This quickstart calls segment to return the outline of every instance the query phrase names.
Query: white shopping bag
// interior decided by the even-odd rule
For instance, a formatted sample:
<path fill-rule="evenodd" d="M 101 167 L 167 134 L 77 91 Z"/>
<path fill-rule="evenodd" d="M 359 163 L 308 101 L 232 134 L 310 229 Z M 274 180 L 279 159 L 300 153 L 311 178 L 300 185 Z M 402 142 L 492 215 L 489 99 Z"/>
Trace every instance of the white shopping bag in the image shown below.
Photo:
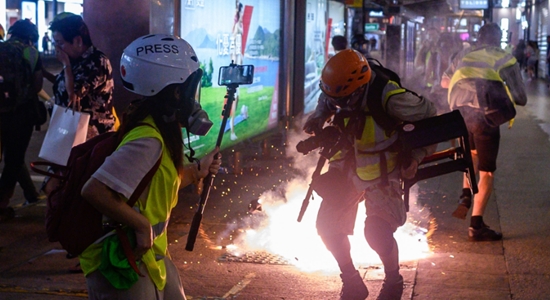
<path fill-rule="evenodd" d="M 86 113 L 78 112 L 72 110 L 58 105 L 54 105 L 48 129 L 46 133 L 45 137 L 38 156 L 41 158 L 57 164 L 66 166 L 72 147 L 85 142 L 87 134 L 90 114 Z"/>

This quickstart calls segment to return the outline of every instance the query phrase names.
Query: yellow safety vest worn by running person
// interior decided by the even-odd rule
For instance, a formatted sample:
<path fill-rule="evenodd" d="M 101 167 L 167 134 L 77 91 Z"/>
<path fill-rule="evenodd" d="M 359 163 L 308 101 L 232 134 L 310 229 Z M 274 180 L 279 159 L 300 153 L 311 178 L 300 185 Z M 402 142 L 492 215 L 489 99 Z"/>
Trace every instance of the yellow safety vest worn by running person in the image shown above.
<path fill-rule="evenodd" d="M 143 138 L 148 138 L 152 137 L 158 139 L 162 145 L 162 159 L 158 170 L 153 177 L 148 190 L 146 201 L 140 198 L 136 203 L 135 208 L 151 222 L 153 230 L 153 247 L 142 256 L 141 263 L 145 264 L 149 275 L 159 291 L 164 289 L 166 282 L 166 269 L 163 258 L 168 256 L 167 226 L 172 208 L 177 204 L 178 196 L 178 190 L 181 182 L 170 155 L 158 130 L 151 116 L 148 116 L 143 122 L 153 126 L 138 126 L 125 135 L 121 143 L 118 148 L 131 141 Z M 87 275 L 98 269 L 101 263 L 102 242 L 91 244 L 79 257 L 84 274 Z"/>
<path fill-rule="evenodd" d="M 501 82 L 504 89 L 492 91 L 496 93 L 500 92 L 506 94 L 512 102 L 515 102 L 508 87 L 500 76 L 500 71 L 505 68 L 513 66 L 517 62 L 516 58 L 512 55 L 499 48 L 493 47 L 487 47 L 474 50 L 465 55 L 458 64 L 449 84 L 448 95 L 449 102 L 451 109 L 463 106 L 467 106 L 475 108 L 481 108 L 476 92 L 476 80 L 488 80 Z M 461 87 L 456 90 L 455 87 Z"/>
<path fill-rule="evenodd" d="M 397 140 L 397 136 L 396 131 L 388 132 L 378 124 L 374 120 L 373 116 L 369 114 L 368 108 L 364 104 L 365 118 L 365 122 L 360 139 L 355 139 L 354 145 L 356 173 L 360 179 L 367 181 L 377 179 L 383 175 L 383 164 L 386 163 L 386 173 L 389 174 L 396 168 L 398 153 L 386 150 Z M 407 92 L 398 83 L 390 80 L 383 88 L 381 99 L 383 108 L 387 108 L 387 102 L 392 96 Z M 346 157 L 346 150 L 342 150 L 334 155 L 330 161 L 333 162 L 340 160 Z M 347 127 L 349 119 L 349 117 L 343 121 Z M 369 89 L 378 88 L 369 85 Z M 368 97 L 368 91 L 365 96 Z"/>

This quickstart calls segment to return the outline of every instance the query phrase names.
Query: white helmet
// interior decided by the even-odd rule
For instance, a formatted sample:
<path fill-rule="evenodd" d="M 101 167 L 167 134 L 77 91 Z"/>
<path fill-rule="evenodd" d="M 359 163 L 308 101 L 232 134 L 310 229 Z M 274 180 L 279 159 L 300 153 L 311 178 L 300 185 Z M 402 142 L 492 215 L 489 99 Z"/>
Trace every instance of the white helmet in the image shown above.
<path fill-rule="evenodd" d="M 199 64 L 198 59 L 191 45 L 179 37 L 170 35 L 160 34 L 149 35 L 143 36 L 135 40 L 124 49 L 121 59 L 120 66 L 120 72 L 124 87 L 130 91 L 143 96 L 153 96 L 159 92 L 168 85 L 176 83 L 184 83 L 188 78 L 192 74 L 199 69 Z"/>

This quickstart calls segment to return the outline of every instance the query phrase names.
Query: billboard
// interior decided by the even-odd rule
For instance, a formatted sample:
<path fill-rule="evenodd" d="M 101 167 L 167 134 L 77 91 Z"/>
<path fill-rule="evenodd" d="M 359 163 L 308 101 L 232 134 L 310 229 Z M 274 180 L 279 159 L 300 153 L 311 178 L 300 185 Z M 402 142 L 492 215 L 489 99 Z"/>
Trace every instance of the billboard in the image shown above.
<path fill-rule="evenodd" d="M 254 64 L 254 74 L 253 83 L 249 85 L 241 85 L 237 90 L 231 116 L 227 123 L 221 147 L 226 148 L 246 139 L 257 135 L 277 126 L 278 111 L 280 20 L 280 0 L 237 0 L 213 1 L 203 0 L 201 1 L 182 1 L 181 10 L 181 37 L 190 43 L 195 50 L 204 73 L 201 83 L 200 102 L 214 124 L 210 132 L 205 136 L 190 136 L 189 141 L 198 158 L 214 149 L 222 121 L 221 116 L 227 91 L 227 87 L 218 85 L 219 67 L 230 65 L 232 61 L 239 65 Z M 186 148 L 188 142 L 186 133 L 184 133 Z"/>

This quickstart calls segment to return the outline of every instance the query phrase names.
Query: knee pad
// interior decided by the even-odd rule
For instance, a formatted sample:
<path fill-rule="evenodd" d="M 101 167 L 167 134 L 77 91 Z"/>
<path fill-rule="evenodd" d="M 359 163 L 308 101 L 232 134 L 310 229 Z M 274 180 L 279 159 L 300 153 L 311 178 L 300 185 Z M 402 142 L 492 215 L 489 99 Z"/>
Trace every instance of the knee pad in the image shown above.
<path fill-rule="evenodd" d="M 389 255 L 393 249 L 394 243 L 393 231 L 388 223 L 380 217 L 373 216 L 366 218 L 364 232 L 365 237 L 370 247 L 381 256 Z"/>

